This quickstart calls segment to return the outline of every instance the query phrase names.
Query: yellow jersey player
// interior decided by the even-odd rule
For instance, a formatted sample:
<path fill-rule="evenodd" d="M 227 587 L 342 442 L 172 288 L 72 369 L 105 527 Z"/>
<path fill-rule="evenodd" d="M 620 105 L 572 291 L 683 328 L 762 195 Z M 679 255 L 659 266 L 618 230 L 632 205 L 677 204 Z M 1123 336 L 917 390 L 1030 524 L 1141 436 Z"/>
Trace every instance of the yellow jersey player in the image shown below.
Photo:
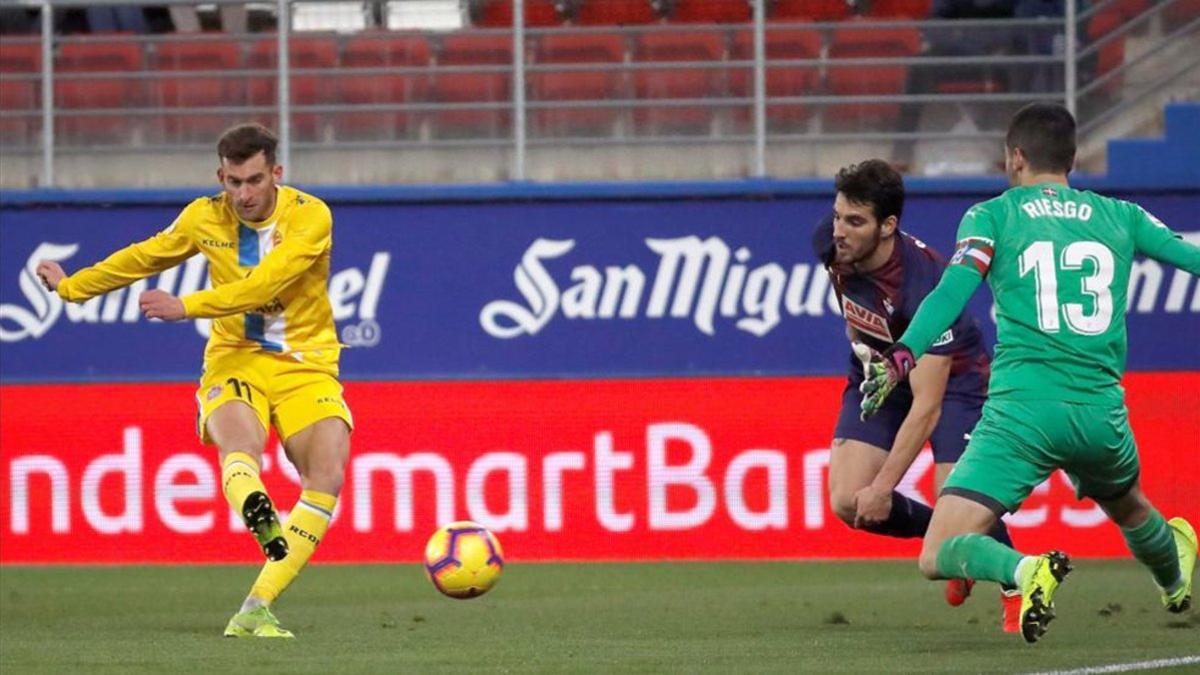
<path fill-rule="evenodd" d="M 56 262 L 41 261 L 36 272 L 44 285 L 67 301 L 81 302 L 177 265 L 199 252 L 208 259 L 212 287 L 180 298 L 161 290 L 145 291 L 138 299 L 147 318 L 170 321 L 213 318 L 196 400 L 199 408 L 198 429 L 202 442 L 218 446 L 224 495 L 254 535 L 268 560 L 238 613 L 229 621 L 224 634 L 230 637 L 293 637 L 270 612 L 270 605 L 299 574 L 325 534 L 342 484 L 353 422 L 337 379 L 340 348 L 327 292 L 331 247 L 332 212 L 320 199 L 279 183 L 284 168 L 275 162 L 277 140 L 269 130 L 255 123 L 231 127 L 218 141 L 220 195 L 194 200 L 168 228 L 68 277 Z M 269 424 L 274 426 L 302 480 L 302 495 L 282 527 L 259 474 Z"/>

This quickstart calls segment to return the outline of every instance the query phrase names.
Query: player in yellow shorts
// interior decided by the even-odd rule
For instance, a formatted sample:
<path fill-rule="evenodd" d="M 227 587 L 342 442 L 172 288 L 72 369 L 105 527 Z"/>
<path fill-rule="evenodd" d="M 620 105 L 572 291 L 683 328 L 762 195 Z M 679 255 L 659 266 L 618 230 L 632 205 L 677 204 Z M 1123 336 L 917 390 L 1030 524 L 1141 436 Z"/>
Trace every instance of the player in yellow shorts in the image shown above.
<path fill-rule="evenodd" d="M 43 261 L 36 268 L 43 285 L 69 302 L 81 302 L 175 266 L 200 252 L 208 259 L 212 288 L 178 298 L 158 289 L 143 292 L 138 299 L 145 317 L 170 321 L 213 318 L 197 400 L 199 408 L 198 431 L 203 442 L 217 446 L 222 467 L 222 489 L 228 501 L 254 535 L 268 560 L 238 613 L 229 621 L 224 634 L 230 637 L 293 637 L 270 612 L 270 605 L 299 574 L 325 534 L 342 485 L 353 422 L 337 379 L 340 348 L 327 291 L 331 249 L 332 212 L 321 200 L 280 183 L 283 167 L 275 162 L 276 137 L 261 125 L 247 124 L 230 128 L 218 141 L 220 194 L 195 200 L 166 229 L 68 277 L 58 263 Z M 302 494 L 282 527 L 260 477 L 261 458 L 270 425 L 276 429 L 302 480 Z"/>

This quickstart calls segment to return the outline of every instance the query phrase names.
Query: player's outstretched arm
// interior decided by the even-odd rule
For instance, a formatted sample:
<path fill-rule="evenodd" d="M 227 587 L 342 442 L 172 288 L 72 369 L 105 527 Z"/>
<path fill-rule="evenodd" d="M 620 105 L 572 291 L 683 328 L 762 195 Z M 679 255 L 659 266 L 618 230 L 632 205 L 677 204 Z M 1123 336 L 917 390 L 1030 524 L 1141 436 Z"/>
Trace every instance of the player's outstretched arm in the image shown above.
<path fill-rule="evenodd" d="M 872 482 L 855 495 L 856 511 L 855 528 L 886 520 L 890 513 L 892 493 L 912 464 L 940 419 L 941 407 L 953 361 L 952 357 L 927 353 L 917 363 L 909 378 L 913 394 L 913 402 L 898 432 L 885 462 Z"/>
<path fill-rule="evenodd" d="M 306 212 L 298 215 L 292 229 L 279 245 L 266 255 L 247 277 L 242 280 L 184 296 L 182 300 L 187 318 L 213 318 L 251 311 L 269 303 L 318 261 L 331 245 L 332 218 L 328 207 L 318 202 L 311 202 Z"/>
<path fill-rule="evenodd" d="M 48 261 L 40 261 L 35 272 L 45 287 L 69 302 L 82 302 L 178 265 L 196 253 L 198 249 L 181 223 L 182 215 L 170 227 L 147 239 L 119 250 L 92 266 L 84 268 L 68 276 L 59 264 Z"/>
<path fill-rule="evenodd" d="M 1135 221 L 1135 243 L 1138 251 L 1158 261 L 1169 264 L 1200 277 L 1200 246 L 1185 240 L 1171 230 L 1163 223 L 1140 207 L 1133 205 L 1137 210 L 1134 215 Z"/>

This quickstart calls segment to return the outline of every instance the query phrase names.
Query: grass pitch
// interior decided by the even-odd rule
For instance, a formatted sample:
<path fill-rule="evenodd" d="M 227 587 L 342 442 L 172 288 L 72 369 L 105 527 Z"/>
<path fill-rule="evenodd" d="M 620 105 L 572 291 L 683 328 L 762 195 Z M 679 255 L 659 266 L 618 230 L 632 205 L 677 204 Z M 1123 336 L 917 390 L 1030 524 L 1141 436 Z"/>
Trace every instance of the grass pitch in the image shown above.
<path fill-rule="evenodd" d="M 1085 667 L 1200 654 L 1200 611 L 1178 616 L 1163 612 L 1148 573 L 1133 562 L 1081 561 L 1057 598 L 1059 617 L 1044 640 L 1033 647 L 1000 632 L 997 591 L 981 586 L 965 606 L 952 610 L 941 600 L 942 586 L 919 579 L 913 562 L 576 564 L 511 564 L 491 595 L 465 602 L 439 596 L 416 565 L 313 566 L 276 606 L 277 616 L 298 635 L 296 641 L 230 640 L 219 636 L 256 571 L 249 567 L 0 567 L 0 672 L 259 672 L 305 673 L 478 671 L 623 672 L 1028 672 Z"/>

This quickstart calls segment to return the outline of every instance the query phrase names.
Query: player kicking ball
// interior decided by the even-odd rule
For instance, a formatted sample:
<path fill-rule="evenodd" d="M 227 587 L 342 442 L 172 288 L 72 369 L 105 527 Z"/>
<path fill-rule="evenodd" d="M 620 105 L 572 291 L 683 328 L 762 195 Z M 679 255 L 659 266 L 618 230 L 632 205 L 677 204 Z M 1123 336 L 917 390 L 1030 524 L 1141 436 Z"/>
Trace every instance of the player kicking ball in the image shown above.
<path fill-rule="evenodd" d="M 831 507 L 841 520 L 852 527 L 891 537 L 924 537 L 932 515 L 931 508 L 894 490 L 928 439 L 935 459 L 935 493 L 965 448 L 966 439 L 978 421 L 987 393 L 990 362 L 978 324 L 964 311 L 920 360 L 907 383 L 871 419 L 860 419 L 861 387 L 865 376 L 862 359 L 869 361 L 872 350 L 886 350 L 907 326 L 922 299 L 933 289 L 946 265 L 942 256 L 899 228 L 905 197 L 902 177 L 882 160 L 869 160 L 840 170 L 835 180 L 836 195 L 831 216 L 818 225 L 813 238 L 814 251 L 827 268 L 846 322 L 854 353 L 848 357 L 849 377 L 834 435 L 829 475 Z M 1019 631 L 1020 594 L 1014 585 L 1001 593 L 1004 631 Z M 946 599 L 953 607 L 963 604 L 974 582 L 958 577 L 947 584 Z M 998 520 L 990 532 L 998 541 L 1011 545 L 1005 525 Z"/>
<path fill-rule="evenodd" d="M 198 432 L 204 444 L 216 444 L 221 464 L 223 493 L 233 509 L 240 514 L 268 560 L 238 613 L 228 622 L 224 636 L 292 638 L 271 612 L 270 605 L 297 577 L 326 533 L 342 484 L 353 422 L 337 379 L 340 348 L 327 293 L 333 216 L 321 200 L 279 183 L 284 168 L 275 162 L 276 137 L 262 125 L 248 124 L 230 128 L 218 141 L 220 195 L 193 200 L 168 228 L 68 277 L 57 263 L 41 261 L 36 271 L 45 287 L 70 302 L 81 302 L 180 264 L 198 252 L 207 257 L 213 287 L 179 298 L 160 290 L 143 291 L 138 301 L 147 318 L 171 321 L 211 317 L 213 321 L 196 398 L 199 407 Z M 259 474 L 269 426 L 273 425 L 301 476 L 302 494 L 282 527 Z"/>
<path fill-rule="evenodd" d="M 1198 537 L 1184 518 L 1164 519 L 1139 487 L 1139 460 L 1120 383 L 1126 364 L 1125 310 L 1131 265 L 1137 253 L 1200 275 L 1200 247 L 1184 242 L 1138 205 L 1071 188 L 1067 178 L 1075 159 L 1075 119 L 1058 104 L 1030 104 L 1016 113 L 1008 128 L 1005 151 L 1006 169 L 1013 188 L 968 210 L 960 223 L 957 250 L 939 284 L 927 298 L 898 342 L 871 360 L 861 409 L 869 416 L 886 409 L 886 398 L 905 380 L 986 278 L 995 297 L 998 341 L 987 403 L 964 454 L 945 483 L 924 542 L 919 568 L 930 580 L 960 576 L 1019 585 L 1022 595 L 1020 623 L 1024 640 L 1036 643 L 1054 617 L 1054 594 L 1071 569 L 1069 557 L 1058 551 L 1031 557 L 980 533 L 990 531 L 1001 514 L 1016 511 L 1035 488 L 1060 467 L 1071 477 L 1079 498 L 1093 498 L 1119 527 L 1133 556 L 1151 571 L 1166 610 L 1179 613 L 1190 607 Z"/>

